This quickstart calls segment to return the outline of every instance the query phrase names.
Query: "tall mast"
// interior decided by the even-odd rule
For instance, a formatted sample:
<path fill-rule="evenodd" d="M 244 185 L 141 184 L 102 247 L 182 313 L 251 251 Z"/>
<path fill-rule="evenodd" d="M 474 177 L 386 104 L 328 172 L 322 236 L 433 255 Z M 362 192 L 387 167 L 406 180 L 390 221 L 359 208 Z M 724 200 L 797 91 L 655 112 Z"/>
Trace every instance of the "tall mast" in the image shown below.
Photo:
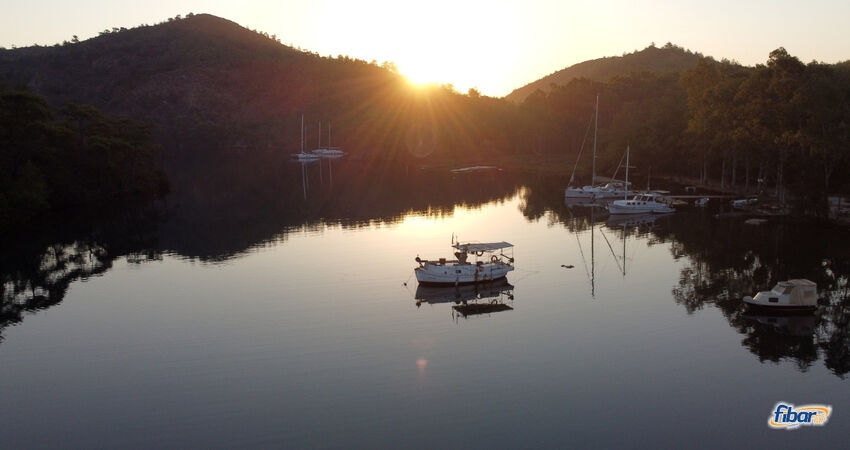
<path fill-rule="evenodd" d="M 319 121 L 319 126 L 318 141 L 317 148 L 321 148 L 321 132 L 322 124 L 320 119 Z"/>
<path fill-rule="evenodd" d="M 329 120 L 328 129 L 328 139 L 327 148 L 331 149 L 331 123 Z"/>
<path fill-rule="evenodd" d="M 301 152 L 303 155 L 304 151 L 304 115 L 302 112 L 301 129 Z"/>
<path fill-rule="evenodd" d="M 599 96 L 597 93 L 596 100 L 596 105 L 594 125 L 594 144 L 593 148 L 592 169 L 592 175 L 591 186 L 595 184 L 595 167 L 597 155 L 596 153 L 597 147 L 597 141 L 598 119 L 599 100 Z"/>
<path fill-rule="evenodd" d="M 625 180 L 625 184 L 626 186 L 624 196 L 624 200 L 628 200 L 628 189 L 629 181 L 628 183 L 629 162 L 629 158 L 630 152 L 628 144 L 627 146 L 626 161 Z"/>

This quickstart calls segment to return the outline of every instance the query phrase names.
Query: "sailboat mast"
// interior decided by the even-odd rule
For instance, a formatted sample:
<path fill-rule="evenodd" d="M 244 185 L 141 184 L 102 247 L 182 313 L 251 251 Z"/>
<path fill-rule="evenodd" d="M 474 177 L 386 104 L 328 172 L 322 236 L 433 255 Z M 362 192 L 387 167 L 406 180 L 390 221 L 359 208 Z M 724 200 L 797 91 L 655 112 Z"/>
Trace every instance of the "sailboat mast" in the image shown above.
<path fill-rule="evenodd" d="M 317 148 L 321 149 L 321 132 L 322 124 L 320 119 L 319 121 L 319 126 L 318 141 Z"/>
<path fill-rule="evenodd" d="M 597 142 L 598 120 L 599 96 L 597 93 L 596 99 L 596 103 L 594 125 L 594 143 L 593 147 L 592 170 L 592 176 L 591 185 L 595 185 L 596 170 L 595 172 L 597 153 Z"/>
<path fill-rule="evenodd" d="M 328 139 L 327 146 L 330 150 L 331 146 L 331 123 L 329 120 L 328 129 Z"/>
<path fill-rule="evenodd" d="M 304 115 L 302 112 L 301 129 L 301 152 L 303 155 L 304 151 Z"/>
<path fill-rule="evenodd" d="M 629 170 L 629 160 L 630 152 L 628 144 L 627 147 L 626 159 L 625 180 L 625 187 L 626 185 L 624 196 L 624 200 L 628 200 L 628 192 L 629 180 L 628 176 Z"/>

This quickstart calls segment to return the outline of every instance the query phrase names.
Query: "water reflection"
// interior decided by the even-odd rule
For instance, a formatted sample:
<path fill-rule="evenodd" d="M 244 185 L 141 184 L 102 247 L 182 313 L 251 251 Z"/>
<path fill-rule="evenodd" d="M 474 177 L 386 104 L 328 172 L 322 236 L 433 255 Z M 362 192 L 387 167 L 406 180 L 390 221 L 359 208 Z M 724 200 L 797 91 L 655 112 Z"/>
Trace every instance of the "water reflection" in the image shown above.
<path fill-rule="evenodd" d="M 487 315 L 498 312 L 512 310 L 514 298 L 514 286 L 509 283 L 504 278 L 493 282 L 474 285 L 463 285 L 451 287 L 424 286 L 418 285 L 414 295 L 417 308 L 425 304 L 453 303 L 452 310 L 455 319 L 481 315 Z"/>
<path fill-rule="evenodd" d="M 123 216 L 92 232 L 82 233 L 72 232 L 58 236 L 34 236 L 6 241 L 0 252 L 0 322 L 0 343 L 4 339 L 3 332 L 7 327 L 21 323 L 25 315 L 48 309 L 62 302 L 71 284 L 78 280 L 83 280 L 106 273 L 118 257 L 125 256 L 129 262 L 134 263 L 161 259 L 161 253 L 154 248 L 155 219 L 149 217 Z"/>
<path fill-rule="evenodd" d="M 455 176 L 447 170 L 422 170 L 415 166 L 395 165 L 389 170 L 367 170 L 362 163 L 342 159 L 331 166 L 286 164 L 271 176 L 233 186 L 211 181 L 180 190 L 170 202 L 170 217 L 164 223 L 128 218 L 115 225 L 98 227 L 61 236 L 8 237 L 0 252 L 2 285 L 0 311 L 0 341 L 6 328 L 22 321 L 26 315 L 61 303 L 71 283 L 107 272 L 121 256 L 134 263 L 160 259 L 164 253 L 215 264 L 243 256 L 253 248 L 285 242 L 292 232 L 307 230 L 319 232 L 330 227 L 352 229 L 379 224 L 395 224 L 412 215 L 428 217 L 448 217 L 459 204 L 472 209 L 500 203 L 520 194 L 519 211 L 528 222 L 542 221 L 563 231 L 565 239 L 577 241 L 593 297 L 597 295 L 600 257 L 613 262 L 623 277 L 641 260 L 632 260 L 627 244 L 664 245 L 680 266 L 677 284 L 671 288 L 671 300 L 689 313 L 708 308 L 717 308 L 735 331 L 744 336 L 740 344 L 762 361 L 792 360 L 803 371 L 819 360 L 836 375 L 844 378 L 850 371 L 850 282 L 850 237 L 846 231 L 797 222 L 773 220 L 756 227 L 736 218 L 717 218 L 713 207 L 685 209 L 675 214 L 614 218 L 601 208 L 564 202 L 560 180 L 500 172 Z M 817 283 L 823 308 L 811 318 L 773 318 L 748 315 L 740 298 L 789 278 L 809 278 Z M 513 308 L 513 285 L 416 289 L 417 305 L 448 303 L 455 318 L 473 317 L 480 312 L 489 314 Z"/>
<path fill-rule="evenodd" d="M 530 220 L 538 220 L 548 215 L 548 223 L 558 223 L 576 235 L 590 229 L 591 240 L 589 277 L 594 290 L 594 247 L 595 225 L 601 223 L 611 230 L 620 231 L 621 249 L 610 235 L 600 233 L 603 244 L 612 254 L 620 253 L 618 269 L 626 275 L 626 242 L 633 236 L 642 236 L 648 246 L 668 244 L 673 259 L 683 261 L 678 283 L 672 290 L 672 299 L 690 314 L 710 306 L 718 307 L 733 329 L 745 336 L 741 344 L 762 361 L 792 360 L 802 371 L 821 358 L 826 367 L 842 379 L 850 372 L 850 244 L 850 235 L 847 231 L 799 221 L 774 219 L 761 226 L 745 224 L 744 218 L 726 217 L 720 214 L 727 205 L 719 203 L 702 208 L 686 208 L 673 214 L 621 218 L 607 215 L 604 210 L 586 202 L 565 202 L 551 193 L 558 192 L 557 185 L 545 184 L 524 190 L 531 198 L 524 198 L 522 212 Z M 817 316 L 774 318 L 748 315 L 741 297 L 772 287 L 776 281 L 805 277 L 816 282 L 822 307 Z"/>

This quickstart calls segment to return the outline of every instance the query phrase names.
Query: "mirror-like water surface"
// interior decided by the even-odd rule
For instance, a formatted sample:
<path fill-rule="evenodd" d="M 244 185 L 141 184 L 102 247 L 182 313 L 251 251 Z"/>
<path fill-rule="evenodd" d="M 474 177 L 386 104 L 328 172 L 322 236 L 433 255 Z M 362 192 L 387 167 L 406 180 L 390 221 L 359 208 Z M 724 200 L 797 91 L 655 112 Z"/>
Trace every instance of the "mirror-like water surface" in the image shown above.
<path fill-rule="evenodd" d="M 84 239 L 22 244 L 5 259 L 0 351 L 0 423 L 5 447 L 368 446 L 458 447 L 617 446 L 664 446 L 837 445 L 847 437 L 845 416 L 850 410 L 850 337 L 847 330 L 848 233 L 781 221 L 751 227 L 738 218 L 716 218 L 717 208 L 687 210 L 672 215 L 621 220 L 590 208 L 564 205 L 560 189 L 539 182 L 511 182 L 491 173 L 489 189 L 464 177 L 441 179 L 448 191 L 430 196 L 418 182 L 407 185 L 397 179 L 393 201 L 355 189 L 338 168 L 332 188 L 325 172 L 319 186 L 307 169 L 313 186 L 287 190 L 289 197 L 269 201 L 260 217 L 234 209 L 215 217 L 182 215 L 150 229 L 135 223 L 113 236 L 106 232 Z M 481 288 L 416 290 L 414 257 L 449 257 L 452 232 L 463 240 L 508 241 L 515 245 L 516 268 L 505 283 Z M 739 298 L 793 276 L 817 281 L 824 306 L 817 316 L 771 317 L 748 314 Z M 784 432 L 767 429 L 768 414 L 776 402 L 832 404 L 834 417 L 823 427 Z M 506 305 L 466 314 L 454 307 L 472 304 Z"/>

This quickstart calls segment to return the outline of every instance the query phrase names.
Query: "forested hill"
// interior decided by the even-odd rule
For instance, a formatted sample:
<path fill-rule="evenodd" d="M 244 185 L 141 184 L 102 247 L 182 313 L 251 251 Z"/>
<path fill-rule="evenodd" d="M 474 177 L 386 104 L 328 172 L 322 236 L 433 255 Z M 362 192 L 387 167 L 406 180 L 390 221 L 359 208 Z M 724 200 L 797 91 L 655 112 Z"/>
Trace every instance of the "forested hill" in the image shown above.
<path fill-rule="evenodd" d="M 625 76 L 632 73 L 649 72 L 659 74 L 671 72 L 683 72 L 695 66 L 700 55 L 668 43 L 662 49 L 652 45 L 642 50 L 620 56 L 600 58 L 579 63 L 553 73 L 517 89 L 507 95 L 506 99 L 517 102 L 521 102 L 536 90 L 549 91 L 551 84 L 564 85 L 573 79 L 584 78 L 596 81 L 606 82 L 617 76 Z"/>
<path fill-rule="evenodd" d="M 283 45 L 275 37 L 246 29 L 230 21 L 206 14 L 182 18 L 178 17 L 156 25 L 133 28 L 105 30 L 96 38 L 49 47 L 31 47 L 0 52 L 0 82 L 11 86 L 25 85 L 57 106 L 72 102 L 92 104 L 108 112 L 154 123 L 156 136 L 171 159 L 194 159 L 196 150 L 202 147 L 257 149 L 271 146 L 297 152 L 299 134 L 296 113 L 306 112 L 311 123 L 321 115 L 332 116 L 337 112 L 326 97 L 339 91 L 342 84 L 359 86 L 368 91 L 392 81 L 393 73 L 362 61 L 324 58 Z M 346 127 L 339 121 L 336 128 L 342 132 Z"/>
<path fill-rule="evenodd" d="M 482 96 L 471 98 L 439 85 L 416 90 L 388 63 L 365 62 L 344 56 L 325 57 L 283 45 L 277 38 L 211 15 L 201 14 L 174 18 L 160 24 L 129 29 L 108 29 L 96 38 L 53 46 L 0 50 L 0 85 L 15 86 L 24 85 L 59 108 L 70 101 L 91 104 L 111 114 L 152 122 L 157 140 L 162 144 L 169 176 L 181 174 L 184 168 L 205 164 L 233 168 L 224 162 L 251 159 L 265 167 L 300 150 L 300 115 L 306 116 L 308 150 L 317 146 L 319 120 L 333 125 L 333 145 L 343 145 L 348 152 L 359 159 L 405 157 L 410 153 L 454 155 L 475 158 L 475 149 L 486 149 L 490 156 L 520 139 L 505 134 L 513 117 L 496 117 L 504 111 L 491 105 L 506 101 Z M 460 116 L 477 117 L 474 124 L 456 119 Z M 491 115 L 478 109 L 493 111 Z"/>

